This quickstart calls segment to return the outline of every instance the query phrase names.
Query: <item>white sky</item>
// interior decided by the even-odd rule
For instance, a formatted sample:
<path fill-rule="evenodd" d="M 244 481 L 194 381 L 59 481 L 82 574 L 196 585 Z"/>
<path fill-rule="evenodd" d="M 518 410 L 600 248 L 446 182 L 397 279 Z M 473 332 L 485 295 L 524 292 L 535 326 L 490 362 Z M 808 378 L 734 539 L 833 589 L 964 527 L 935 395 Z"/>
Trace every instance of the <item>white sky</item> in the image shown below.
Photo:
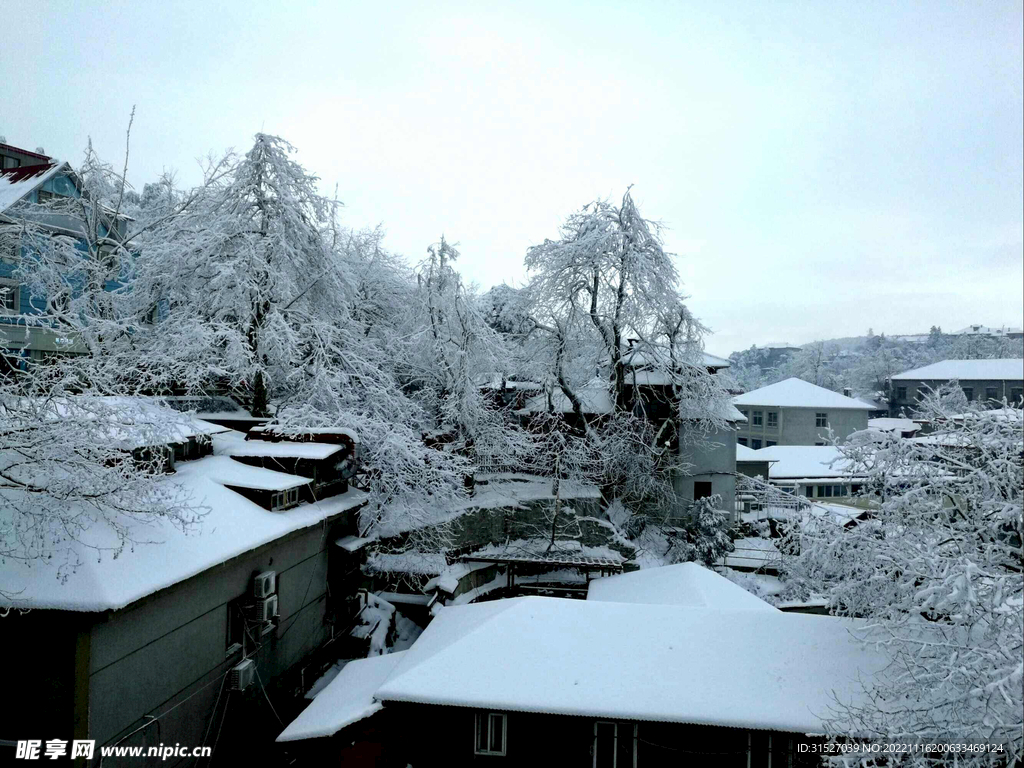
<path fill-rule="evenodd" d="M 299 160 L 340 193 L 349 225 L 386 224 L 389 247 L 415 262 L 441 233 L 461 244 L 463 274 L 483 286 L 522 279 L 525 248 L 557 233 L 559 220 L 594 197 L 619 197 L 630 182 L 644 215 L 664 221 L 694 310 L 716 333 L 707 348 L 719 354 L 773 341 L 801 342 L 867 332 L 924 333 L 934 323 L 949 331 L 971 323 L 1024 324 L 1022 2 L 778 3 L 483 3 L 26 2 L 3 0 L 0 46 L 0 132 L 10 143 L 78 161 L 89 135 L 104 158 L 119 161 L 130 107 L 137 105 L 129 179 L 138 186 L 173 168 L 184 185 L 199 180 L 195 157 L 230 147 L 245 150 L 257 130 L 280 134 L 299 148 Z"/>

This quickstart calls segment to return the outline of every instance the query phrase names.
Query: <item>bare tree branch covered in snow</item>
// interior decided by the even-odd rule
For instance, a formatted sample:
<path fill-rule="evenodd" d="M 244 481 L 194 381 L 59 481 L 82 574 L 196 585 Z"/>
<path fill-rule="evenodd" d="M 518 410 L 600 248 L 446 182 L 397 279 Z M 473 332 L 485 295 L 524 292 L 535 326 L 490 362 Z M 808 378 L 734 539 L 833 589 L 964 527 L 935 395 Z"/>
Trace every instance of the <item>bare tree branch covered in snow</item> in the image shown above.
<path fill-rule="evenodd" d="M 710 443 L 714 431 L 728 429 L 726 417 L 727 394 L 703 362 L 703 326 L 690 314 L 679 293 L 677 272 L 672 256 L 663 249 L 659 225 L 641 216 L 628 189 L 619 206 L 598 200 L 567 218 L 558 241 L 549 240 L 530 249 L 525 260 L 532 276 L 528 289 L 534 334 L 546 347 L 549 402 L 564 402 L 584 436 L 603 459 L 599 481 L 608 493 L 651 522 L 663 520 L 688 505 L 675 492 L 674 476 L 686 472 L 686 463 L 669 446 L 676 443 L 692 448 Z"/>
<path fill-rule="evenodd" d="M 1017 409 L 982 410 L 950 407 L 949 392 L 939 390 L 922 402 L 922 410 L 938 430 L 915 441 L 871 432 L 856 433 L 841 450 L 844 457 L 857 463 L 881 501 L 868 520 L 845 529 L 823 519 L 804 527 L 800 539 L 801 554 L 791 566 L 791 579 L 827 592 L 834 613 L 876 620 L 892 664 L 870 689 L 871 705 L 841 715 L 863 732 L 885 741 L 984 742 L 1004 745 L 1007 754 L 958 754 L 957 765 L 1002 765 L 1022 757 L 1022 681 L 1024 622 L 1022 526 L 1022 415 Z M 909 755 L 905 762 L 932 765 L 923 755 Z"/>

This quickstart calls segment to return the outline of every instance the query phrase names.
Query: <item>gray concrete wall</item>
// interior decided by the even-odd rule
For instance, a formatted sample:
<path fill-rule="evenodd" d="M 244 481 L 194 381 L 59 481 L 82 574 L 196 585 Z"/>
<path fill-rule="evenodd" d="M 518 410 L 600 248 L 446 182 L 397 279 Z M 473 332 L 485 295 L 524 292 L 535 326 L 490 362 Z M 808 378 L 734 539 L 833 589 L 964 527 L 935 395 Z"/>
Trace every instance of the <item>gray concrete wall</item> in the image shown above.
<path fill-rule="evenodd" d="M 706 438 L 708 444 L 688 446 L 684 426 L 680 431 L 680 456 L 681 470 L 675 475 L 674 484 L 676 493 L 687 503 L 694 498 L 694 482 L 712 482 L 712 493 L 721 495 L 721 509 L 732 514 L 735 508 L 736 432 L 731 430 L 724 430 L 713 433 Z"/>
<path fill-rule="evenodd" d="M 941 385 L 948 384 L 948 380 L 906 381 L 896 380 L 891 383 L 890 398 L 890 416 L 898 416 L 902 411 L 911 414 L 915 413 L 918 400 L 928 391 L 938 389 Z M 958 382 L 962 388 L 972 388 L 972 401 L 985 403 L 987 396 L 986 389 L 991 388 L 996 389 L 995 398 L 1001 401 L 1004 397 L 1009 401 L 1013 400 L 1013 389 L 1024 389 L 1024 380 L 965 380 Z M 905 397 L 899 397 L 899 388 L 906 388 Z"/>
<path fill-rule="evenodd" d="M 147 722 L 148 714 L 159 718 L 159 731 L 154 723 L 122 742 L 126 745 L 184 744 L 200 745 L 208 728 L 218 696 L 231 698 L 262 696 L 257 687 L 241 693 L 220 692 L 225 673 L 243 659 L 240 651 L 226 657 L 228 602 L 249 593 L 254 572 L 276 570 L 280 617 L 277 628 L 260 639 L 262 646 L 253 656 L 264 686 L 327 640 L 331 629 L 325 622 L 328 537 L 319 525 L 260 548 L 112 614 L 92 628 L 89 685 L 89 735 L 100 744 L 114 743 Z M 145 760 L 133 758 L 131 765 L 147 764 Z"/>
<path fill-rule="evenodd" d="M 829 442 L 828 428 L 816 427 L 816 413 L 826 413 L 829 425 L 842 443 L 852 432 L 867 429 L 868 410 L 809 408 L 791 408 L 744 406 L 740 409 L 747 414 L 748 422 L 740 425 L 736 437 L 746 439 L 748 446 L 753 448 L 752 439 L 761 440 L 761 447 L 767 447 L 769 440 L 778 445 L 812 445 Z M 768 413 L 778 413 L 778 427 L 769 427 Z M 755 410 L 762 413 L 762 423 L 759 427 L 753 424 Z"/>

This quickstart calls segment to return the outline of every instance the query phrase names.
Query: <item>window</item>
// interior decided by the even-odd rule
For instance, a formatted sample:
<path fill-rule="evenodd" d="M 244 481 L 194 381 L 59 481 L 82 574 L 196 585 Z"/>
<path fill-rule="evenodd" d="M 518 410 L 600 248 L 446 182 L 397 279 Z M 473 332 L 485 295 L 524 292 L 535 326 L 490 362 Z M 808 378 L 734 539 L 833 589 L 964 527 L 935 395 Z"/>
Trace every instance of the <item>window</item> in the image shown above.
<path fill-rule="evenodd" d="M 918 402 L 922 401 L 926 398 L 927 390 L 924 386 L 917 388 L 916 393 L 916 398 Z"/>
<path fill-rule="evenodd" d="M 814 446 L 824 446 L 827 444 L 824 442 L 815 442 Z"/>
<path fill-rule="evenodd" d="M 773 429 L 778 427 L 778 412 L 767 412 L 767 427 Z"/>
<path fill-rule="evenodd" d="M 11 168 L 16 168 L 20 167 L 21 163 L 20 159 L 9 156 L 2 156 L 2 168 L 6 169 Z"/>
<path fill-rule="evenodd" d="M 820 428 L 823 427 L 828 427 L 828 414 L 819 412 L 815 414 L 815 426 Z"/>
<path fill-rule="evenodd" d="M 973 387 L 963 387 L 962 390 L 966 399 L 969 402 L 973 401 L 974 397 L 974 391 Z"/>
<path fill-rule="evenodd" d="M 243 595 L 227 603 L 227 622 L 226 655 L 230 656 L 242 650 L 244 646 L 244 617 L 243 604 L 247 595 Z"/>
<path fill-rule="evenodd" d="M 636 746 L 637 724 L 597 721 L 594 726 L 593 768 L 636 768 Z"/>
<path fill-rule="evenodd" d="M 1016 403 L 1020 403 L 1024 398 L 1024 388 L 1011 388 L 1011 402 Z"/>
<path fill-rule="evenodd" d="M 483 755 L 495 755 L 504 756 L 506 752 L 506 715 L 499 713 L 482 712 L 475 715 L 475 753 Z"/>
<path fill-rule="evenodd" d="M 712 496 L 712 483 L 708 481 L 698 481 L 694 483 L 694 488 L 693 497 L 695 501 Z"/>
<path fill-rule="evenodd" d="M 294 488 L 272 494 L 271 499 L 271 510 L 283 510 L 295 506 L 298 502 L 298 488 Z"/>
<path fill-rule="evenodd" d="M 41 189 L 37 191 L 37 199 L 39 204 L 43 204 L 53 199 L 55 196 L 53 192 Z"/>
<path fill-rule="evenodd" d="M 907 399 L 907 387 L 901 386 L 896 388 L 896 400 L 903 401 Z"/>
<path fill-rule="evenodd" d="M 765 447 L 770 447 L 775 446 L 777 445 L 777 441 L 772 440 L 769 440 L 765 441 Z"/>
<path fill-rule="evenodd" d="M 818 485 L 817 488 L 817 497 L 833 497 L 833 486 L 829 485 Z"/>
<path fill-rule="evenodd" d="M 747 410 L 742 410 L 741 408 L 740 412 L 742 416 L 746 419 L 749 418 L 749 414 Z"/>
<path fill-rule="evenodd" d="M 747 446 L 748 444 L 748 439 L 745 437 L 738 437 L 736 442 L 740 445 Z"/>
<path fill-rule="evenodd" d="M 998 389 L 995 387 L 985 387 L 985 398 L 987 402 L 994 401 L 998 399 Z"/>
<path fill-rule="evenodd" d="M 762 446 L 762 439 L 751 439 L 751 448 L 758 451 Z"/>
<path fill-rule="evenodd" d="M 753 413 L 753 420 L 752 422 L 753 426 L 763 426 L 763 412 L 756 409 Z"/>
<path fill-rule="evenodd" d="M 3 280 L 0 283 L 0 314 L 18 314 L 20 311 L 20 286 L 13 281 Z"/>

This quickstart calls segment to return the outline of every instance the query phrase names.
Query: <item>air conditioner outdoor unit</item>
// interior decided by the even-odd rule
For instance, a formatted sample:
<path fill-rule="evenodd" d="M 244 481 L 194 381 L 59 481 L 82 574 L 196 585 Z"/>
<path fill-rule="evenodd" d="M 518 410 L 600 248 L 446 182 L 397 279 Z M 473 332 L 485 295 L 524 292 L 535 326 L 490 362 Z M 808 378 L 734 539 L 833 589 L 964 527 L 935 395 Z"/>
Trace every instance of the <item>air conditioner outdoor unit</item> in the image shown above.
<path fill-rule="evenodd" d="M 278 616 L 278 598 L 275 594 L 270 596 L 256 600 L 256 614 L 255 618 L 257 622 L 262 623 L 270 622 Z"/>
<path fill-rule="evenodd" d="M 242 691 L 246 689 L 253 681 L 255 677 L 255 662 L 251 659 L 246 659 L 232 668 L 229 674 L 229 684 L 231 690 Z"/>
<path fill-rule="evenodd" d="M 253 588 L 253 596 L 258 599 L 264 598 L 268 597 L 276 592 L 276 571 L 266 571 L 260 573 L 254 577 Z"/>

